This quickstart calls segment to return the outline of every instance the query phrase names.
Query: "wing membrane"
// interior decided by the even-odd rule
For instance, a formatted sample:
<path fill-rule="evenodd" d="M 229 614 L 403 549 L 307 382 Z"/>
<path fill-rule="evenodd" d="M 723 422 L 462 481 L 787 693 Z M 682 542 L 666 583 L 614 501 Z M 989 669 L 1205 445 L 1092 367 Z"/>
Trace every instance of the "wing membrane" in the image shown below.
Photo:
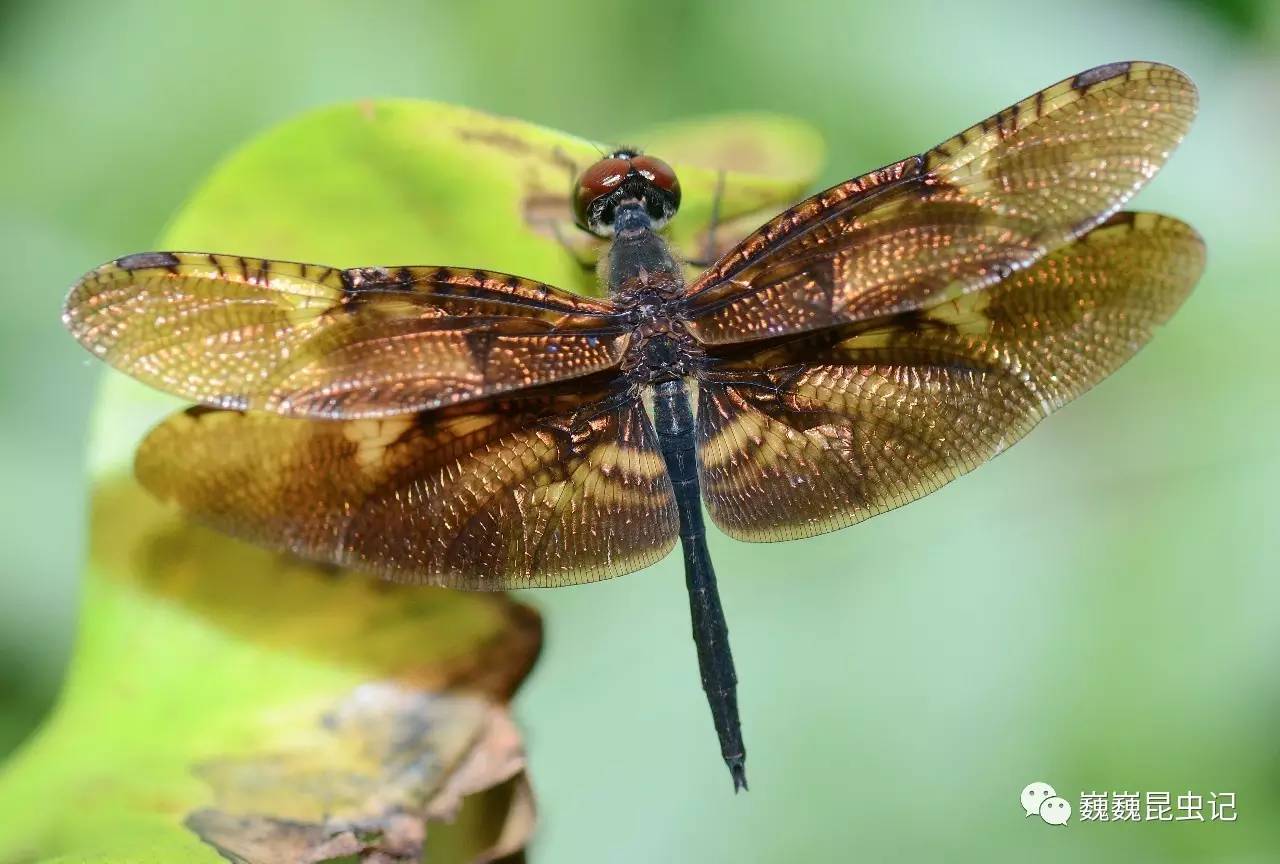
<path fill-rule="evenodd" d="M 590 374 L 617 365 L 628 341 L 610 302 L 579 297 L 533 281 L 457 268 L 413 267 L 339 270 L 322 266 L 200 253 L 148 253 L 119 259 L 90 272 L 72 289 L 64 309 L 64 322 L 83 345 L 113 365 L 153 386 L 206 405 L 240 410 L 263 409 L 290 416 L 360 418 L 400 415 Z"/>
<path fill-rule="evenodd" d="M 634 393 L 597 392 L 583 396 L 566 393 L 469 405 L 404 417 L 342 421 L 304 421 L 261 412 L 240 412 L 195 408 L 172 416 L 150 433 L 137 454 L 136 475 L 152 493 L 226 533 L 313 559 L 373 572 L 393 579 L 477 590 L 499 590 L 589 582 L 641 569 L 664 557 L 676 540 L 678 522 L 670 485 L 648 418 Z"/>
<path fill-rule="evenodd" d="M 922 154 L 819 193 L 764 226 L 691 285 L 685 298 L 692 332 L 706 344 L 736 343 L 813 330 L 939 304 L 994 283 L 1102 223 L 1155 174 L 1184 135 L 1196 111 L 1196 90 L 1188 78 L 1170 66 L 1135 62 L 1099 67 L 1047 88 Z"/>
<path fill-rule="evenodd" d="M 729 535 L 746 540 L 779 540 L 810 536 L 843 527 L 919 498 L 1006 449 L 1047 414 L 1088 389 L 1132 356 L 1183 301 L 1203 270 L 1204 244 L 1191 228 L 1175 220 L 1150 214 L 1121 213 L 1090 234 L 992 287 L 931 308 L 775 344 L 723 365 L 700 384 L 699 454 L 702 485 L 711 516 Z"/>

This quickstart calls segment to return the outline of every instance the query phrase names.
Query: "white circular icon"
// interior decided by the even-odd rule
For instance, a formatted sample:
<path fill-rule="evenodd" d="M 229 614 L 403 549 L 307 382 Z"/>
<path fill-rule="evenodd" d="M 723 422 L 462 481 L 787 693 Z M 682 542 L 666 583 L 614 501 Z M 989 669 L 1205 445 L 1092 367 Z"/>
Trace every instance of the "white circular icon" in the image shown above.
<path fill-rule="evenodd" d="M 1039 814 L 1046 823 L 1053 825 L 1065 825 L 1071 816 L 1071 804 L 1064 799 L 1056 796 L 1052 796 L 1045 799 L 1040 805 Z"/>
<path fill-rule="evenodd" d="M 1021 792 L 1020 800 L 1026 816 L 1039 814 L 1041 804 L 1046 800 L 1057 795 L 1056 791 L 1048 784 L 1040 781 L 1036 781 L 1027 785 Z"/>

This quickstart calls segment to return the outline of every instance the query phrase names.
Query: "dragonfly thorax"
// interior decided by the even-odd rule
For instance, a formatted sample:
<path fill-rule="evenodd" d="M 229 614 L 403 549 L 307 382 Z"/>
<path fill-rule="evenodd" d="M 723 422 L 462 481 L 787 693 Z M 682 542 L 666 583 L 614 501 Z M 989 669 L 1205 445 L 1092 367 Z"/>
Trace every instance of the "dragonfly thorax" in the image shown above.
<path fill-rule="evenodd" d="M 606 276 L 610 295 L 635 309 L 646 303 L 657 303 L 676 297 L 684 288 L 683 275 L 665 240 L 657 231 L 648 213 L 639 202 L 628 201 L 619 207 L 614 223 L 617 228 L 608 251 Z"/>
<path fill-rule="evenodd" d="M 689 332 L 678 310 L 677 299 L 684 290 L 683 274 L 665 240 L 656 230 L 646 209 L 637 202 L 628 201 L 618 207 L 614 224 L 616 229 L 608 253 L 608 286 L 611 297 L 628 308 L 632 337 L 621 367 L 636 383 L 649 383 L 680 378 L 692 373 L 702 353 L 701 347 Z"/>
<path fill-rule="evenodd" d="M 700 345 L 685 329 L 682 322 L 660 316 L 636 329 L 631 343 L 622 361 L 622 369 L 631 380 L 637 383 L 652 383 L 686 377 L 694 373 L 703 355 Z"/>

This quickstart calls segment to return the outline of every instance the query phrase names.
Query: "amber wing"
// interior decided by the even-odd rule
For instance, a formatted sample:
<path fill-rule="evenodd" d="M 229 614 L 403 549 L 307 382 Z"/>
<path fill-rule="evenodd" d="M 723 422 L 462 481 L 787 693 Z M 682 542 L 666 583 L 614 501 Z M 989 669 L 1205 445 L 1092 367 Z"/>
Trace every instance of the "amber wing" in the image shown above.
<path fill-rule="evenodd" d="M 136 474 L 146 488 L 203 522 L 232 535 L 309 558 L 377 573 L 392 579 L 487 591 L 596 581 L 643 568 L 662 558 L 674 544 L 679 526 L 671 488 L 649 420 L 635 393 L 564 387 L 563 391 L 476 403 L 401 417 L 344 421 L 308 421 L 266 413 L 194 408 L 172 416 L 149 434 L 136 455 Z"/>
<path fill-rule="evenodd" d="M 200 253 L 158 252 L 124 257 L 90 272 L 74 286 L 64 306 L 64 323 L 84 346 L 119 369 L 155 387 L 205 405 L 233 409 L 264 409 L 284 415 L 352 419 L 400 415 L 577 377 L 611 368 L 619 362 L 629 339 L 609 301 L 586 299 L 527 279 L 458 268 L 420 267 L 338 269 L 315 265 Z"/>
<path fill-rule="evenodd" d="M 689 286 L 685 301 L 691 331 L 707 345 L 738 343 L 812 330 L 940 304 L 997 282 L 1093 228 L 1114 213 L 1162 166 L 1193 120 L 1197 98 L 1193 83 L 1177 69 L 1153 63 L 1125 62 L 1089 70 L 1027 98 L 926 152 L 817 194 L 765 225 Z"/>
<path fill-rule="evenodd" d="M 806 537 L 843 527 L 919 498 L 1003 451 L 1046 415 L 1088 389 L 1132 356 L 1185 299 L 1203 269 L 1204 247 L 1196 232 L 1179 221 L 1151 214 L 1121 213 L 1082 238 L 996 285 L 932 307 L 780 341 L 723 364 L 701 381 L 698 432 L 701 481 L 710 515 L 730 536 L 755 542 Z"/>

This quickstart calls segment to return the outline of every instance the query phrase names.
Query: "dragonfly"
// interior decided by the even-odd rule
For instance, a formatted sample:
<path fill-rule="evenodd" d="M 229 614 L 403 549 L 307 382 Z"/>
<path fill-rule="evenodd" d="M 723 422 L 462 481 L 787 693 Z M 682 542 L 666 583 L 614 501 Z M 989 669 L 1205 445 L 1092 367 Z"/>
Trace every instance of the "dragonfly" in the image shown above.
<path fill-rule="evenodd" d="M 662 159 L 629 147 L 609 151 L 577 177 L 571 193 L 576 223 L 600 242 L 602 297 L 587 297 L 519 276 L 451 266 L 330 266 L 203 252 L 155 251 L 123 256 L 88 272 L 69 291 L 62 320 L 83 347 L 142 382 L 197 403 L 153 428 L 136 452 L 135 472 L 143 487 L 191 516 L 231 535 L 311 559 L 404 581 L 477 591 L 572 585 L 618 576 L 654 565 L 680 544 L 702 685 L 735 792 L 747 788 L 736 676 L 703 514 L 734 539 L 757 542 L 805 538 L 851 525 L 924 496 L 1002 452 L 1048 415 L 1121 366 L 1174 314 L 1202 274 L 1205 246 L 1193 228 L 1168 216 L 1122 209 L 1164 164 L 1194 119 L 1197 89 L 1182 71 L 1152 62 L 1119 62 L 1084 71 L 1012 105 L 931 149 L 827 189 L 785 210 L 689 278 L 662 231 L 681 206 L 680 179 Z"/>

